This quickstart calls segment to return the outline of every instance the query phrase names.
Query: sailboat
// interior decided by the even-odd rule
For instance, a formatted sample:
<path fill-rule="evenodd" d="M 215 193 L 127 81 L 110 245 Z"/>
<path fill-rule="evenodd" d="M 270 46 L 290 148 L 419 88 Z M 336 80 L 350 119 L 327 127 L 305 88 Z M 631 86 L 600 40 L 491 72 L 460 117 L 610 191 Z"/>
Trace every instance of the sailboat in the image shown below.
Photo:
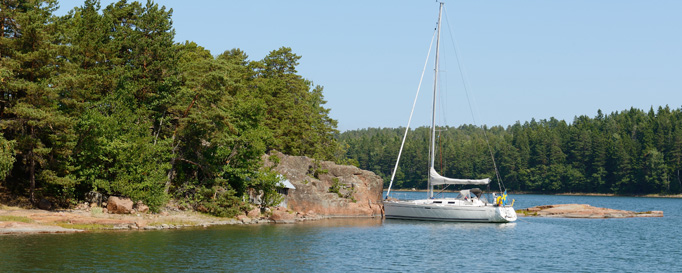
<path fill-rule="evenodd" d="M 431 130 L 431 135 L 429 147 L 430 158 L 428 174 L 428 190 L 426 199 L 414 200 L 398 200 L 389 198 L 391 189 L 409 127 L 409 121 L 396 163 L 384 203 L 384 216 L 388 219 L 399 219 L 468 222 L 506 223 L 515 221 L 517 216 L 512 203 L 507 201 L 506 191 L 500 195 L 490 194 L 486 195 L 478 188 L 473 188 L 461 190 L 456 198 L 434 198 L 433 192 L 436 185 L 453 185 L 486 186 L 490 183 L 491 179 L 455 179 L 442 176 L 434 169 L 435 155 L 436 117 L 435 113 L 438 83 L 441 18 L 444 3 L 440 2 L 437 29 L 434 85 Z"/>

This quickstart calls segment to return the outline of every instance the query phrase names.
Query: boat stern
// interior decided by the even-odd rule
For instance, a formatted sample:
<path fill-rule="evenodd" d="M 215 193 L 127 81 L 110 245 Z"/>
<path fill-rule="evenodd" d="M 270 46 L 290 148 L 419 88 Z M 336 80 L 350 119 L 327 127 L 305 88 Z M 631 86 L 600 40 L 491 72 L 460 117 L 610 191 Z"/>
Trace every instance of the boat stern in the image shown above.
<path fill-rule="evenodd" d="M 513 207 L 511 206 L 498 206 L 496 209 L 496 213 L 495 217 L 497 222 L 513 222 L 517 220 L 517 215 Z"/>

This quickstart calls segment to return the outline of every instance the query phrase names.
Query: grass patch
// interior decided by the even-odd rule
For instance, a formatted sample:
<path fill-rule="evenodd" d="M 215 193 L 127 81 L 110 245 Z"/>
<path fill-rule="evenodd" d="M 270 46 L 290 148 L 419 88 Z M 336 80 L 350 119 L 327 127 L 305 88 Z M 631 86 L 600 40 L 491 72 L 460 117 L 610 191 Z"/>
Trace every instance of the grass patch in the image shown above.
<path fill-rule="evenodd" d="M 643 212 L 635 212 L 633 213 L 637 215 L 640 214 L 653 214 L 653 211 L 645 211 Z"/>
<path fill-rule="evenodd" d="M 91 214 L 94 216 L 101 215 L 103 213 L 103 209 L 100 207 L 95 207 L 91 208 Z"/>
<path fill-rule="evenodd" d="M 98 224 L 74 224 L 66 222 L 56 222 L 55 225 L 65 228 L 71 229 L 90 230 L 108 230 L 113 229 L 114 225 Z"/>
<path fill-rule="evenodd" d="M 0 216 L 0 221 L 23 222 L 26 223 L 32 223 L 33 221 L 33 220 L 27 217 L 19 216 L 6 215 L 4 216 Z"/>
<path fill-rule="evenodd" d="M 523 214 L 525 216 L 536 216 L 539 214 L 536 212 L 531 212 L 527 210 L 523 209 L 519 209 L 521 210 L 516 210 L 516 213 L 519 214 Z"/>
<path fill-rule="evenodd" d="M 157 221 L 151 222 L 146 225 L 151 226 L 160 226 L 165 224 L 166 225 L 172 225 L 177 226 L 188 225 L 192 226 L 197 225 L 197 223 L 192 221 L 177 220 L 169 219 L 170 220 L 162 221 Z"/>
<path fill-rule="evenodd" d="M 10 211 L 15 210 L 19 210 L 22 208 L 17 207 L 9 206 L 1 204 L 0 205 L 0 210 L 5 210 Z"/>

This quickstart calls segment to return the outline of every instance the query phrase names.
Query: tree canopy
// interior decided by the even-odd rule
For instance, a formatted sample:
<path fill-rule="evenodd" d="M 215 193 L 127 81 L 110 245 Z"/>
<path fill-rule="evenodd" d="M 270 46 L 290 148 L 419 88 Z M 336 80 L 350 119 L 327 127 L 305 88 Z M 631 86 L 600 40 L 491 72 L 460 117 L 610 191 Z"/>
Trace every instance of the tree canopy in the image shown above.
<path fill-rule="evenodd" d="M 491 187 L 497 188 L 495 172 L 484 134 L 487 134 L 502 179 L 508 190 L 549 193 L 577 192 L 584 193 L 646 194 L 678 194 L 682 192 L 682 109 L 672 110 L 667 106 L 645 111 L 634 108 L 605 116 L 600 110 L 595 117 L 579 116 L 571 123 L 554 119 L 517 123 L 506 128 L 500 127 L 485 128 L 469 125 L 439 128 L 435 167 L 445 176 L 467 178 L 492 178 Z M 348 147 L 346 156 L 357 161 L 359 167 L 373 171 L 383 177 L 387 187 L 393 170 L 404 128 L 370 128 L 345 132 L 339 135 L 339 140 Z M 426 188 L 429 129 L 422 127 L 412 130 L 408 137 L 394 183 L 397 188 Z"/>
<path fill-rule="evenodd" d="M 0 186 L 6 190 L 27 196 L 34 202 L 39 198 L 54 198 L 64 207 L 81 200 L 88 191 L 98 191 L 112 195 L 121 195 L 146 202 L 154 210 L 171 197 L 181 197 L 190 205 L 203 208 L 214 214 L 235 214 L 248 187 L 256 185 L 275 186 L 266 170 L 261 170 L 260 157 L 269 150 L 275 149 L 293 155 L 304 155 L 321 159 L 333 159 L 342 154 L 335 138 L 337 122 L 329 117 L 321 87 L 299 75 L 296 69 L 301 58 L 288 46 L 273 50 L 263 60 L 251 61 L 241 49 L 234 49 L 215 55 L 193 42 L 175 43 L 172 22 L 173 10 L 150 1 L 143 3 L 122 0 L 101 8 L 99 1 L 88 0 L 62 17 L 53 15 L 58 3 L 54 0 L 20 0 L 0 2 Z"/>

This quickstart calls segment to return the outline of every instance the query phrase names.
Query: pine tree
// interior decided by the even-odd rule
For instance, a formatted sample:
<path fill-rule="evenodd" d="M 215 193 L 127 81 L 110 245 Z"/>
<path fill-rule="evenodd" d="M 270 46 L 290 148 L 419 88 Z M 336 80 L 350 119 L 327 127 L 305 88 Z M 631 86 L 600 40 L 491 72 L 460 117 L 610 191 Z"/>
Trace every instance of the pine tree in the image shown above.
<path fill-rule="evenodd" d="M 274 149 L 291 155 L 303 155 L 323 159 L 333 159 L 339 147 L 334 136 L 336 132 L 336 121 L 328 117 L 329 110 L 322 106 L 327 102 L 323 99 L 321 86 L 315 86 L 309 81 L 296 74 L 296 67 L 301 57 L 293 53 L 291 48 L 283 47 L 279 49 L 271 51 L 261 62 L 257 70 L 258 74 L 255 83 L 260 94 L 267 104 L 265 125 L 270 131 L 272 136 L 267 142 L 268 149 Z"/>
<path fill-rule="evenodd" d="M 16 141 L 15 147 L 21 167 L 25 168 L 16 172 L 26 174 L 14 178 L 13 185 L 19 187 L 28 182 L 30 200 L 36 201 L 35 190 L 37 186 L 45 186 L 56 185 L 57 189 L 72 188 L 76 181 L 72 174 L 75 169 L 72 163 L 71 154 L 75 139 L 72 131 L 73 121 L 59 110 L 65 97 L 54 87 L 53 76 L 59 71 L 61 61 L 58 57 L 61 47 L 55 42 L 58 31 L 56 17 L 51 14 L 56 9 L 57 1 L 13 1 L 1 3 L 0 9 L 3 13 L 3 34 L 0 42 L 3 46 L 2 54 L 3 98 L 0 113 L 2 120 L 1 126 L 7 138 Z M 21 177 L 28 177 L 28 181 L 24 181 Z"/>

